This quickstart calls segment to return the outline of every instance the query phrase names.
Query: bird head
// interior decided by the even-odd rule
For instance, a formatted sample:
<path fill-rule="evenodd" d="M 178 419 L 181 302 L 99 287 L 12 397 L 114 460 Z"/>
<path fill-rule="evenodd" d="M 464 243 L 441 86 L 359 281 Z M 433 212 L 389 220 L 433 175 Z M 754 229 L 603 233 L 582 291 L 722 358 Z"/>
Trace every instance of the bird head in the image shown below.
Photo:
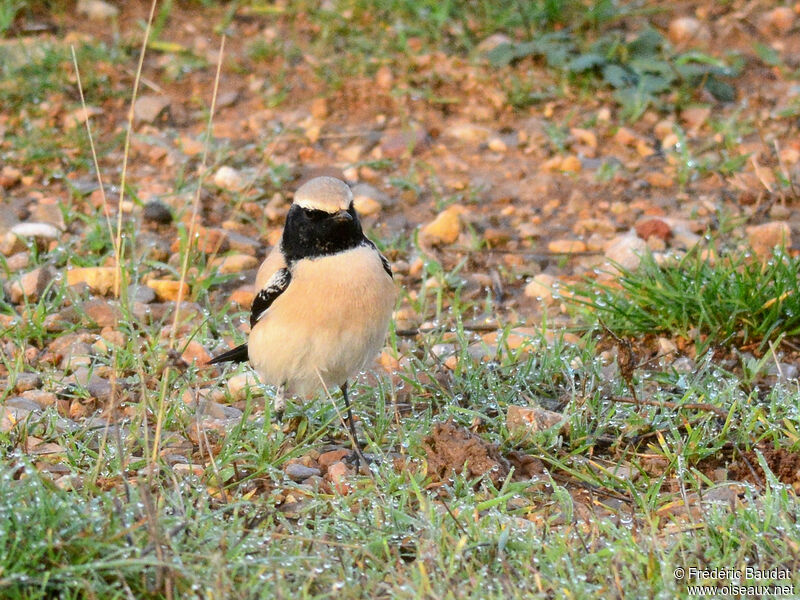
<path fill-rule="evenodd" d="M 324 176 L 312 179 L 300 187 L 295 193 L 294 201 L 288 212 L 281 243 L 282 250 L 287 261 L 333 254 L 358 246 L 363 240 L 363 234 L 357 214 L 353 206 L 353 193 L 343 181 L 332 177 Z"/>

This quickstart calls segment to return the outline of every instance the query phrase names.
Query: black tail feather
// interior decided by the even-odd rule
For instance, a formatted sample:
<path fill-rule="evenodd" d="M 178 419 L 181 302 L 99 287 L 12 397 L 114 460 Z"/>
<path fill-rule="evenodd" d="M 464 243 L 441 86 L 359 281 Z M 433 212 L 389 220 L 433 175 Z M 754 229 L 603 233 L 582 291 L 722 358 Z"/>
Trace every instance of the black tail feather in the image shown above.
<path fill-rule="evenodd" d="M 223 362 L 237 362 L 235 363 L 247 362 L 249 359 L 247 344 L 245 343 L 240 345 L 209 360 L 207 364 L 215 364 Z"/>

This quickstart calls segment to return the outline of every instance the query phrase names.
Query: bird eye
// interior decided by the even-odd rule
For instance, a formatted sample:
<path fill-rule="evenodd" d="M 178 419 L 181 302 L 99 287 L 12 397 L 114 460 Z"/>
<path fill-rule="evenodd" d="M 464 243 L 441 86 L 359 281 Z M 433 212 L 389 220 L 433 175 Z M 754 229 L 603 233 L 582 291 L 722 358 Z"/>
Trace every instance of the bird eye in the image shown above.
<path fill-rule="evenodd" d="M 324 211 L 320 210 L 308 209 L 303 209 L 308 219 L 312 221 L 319 221 L 323 220 L 326 216 L 330 216 Z"/>

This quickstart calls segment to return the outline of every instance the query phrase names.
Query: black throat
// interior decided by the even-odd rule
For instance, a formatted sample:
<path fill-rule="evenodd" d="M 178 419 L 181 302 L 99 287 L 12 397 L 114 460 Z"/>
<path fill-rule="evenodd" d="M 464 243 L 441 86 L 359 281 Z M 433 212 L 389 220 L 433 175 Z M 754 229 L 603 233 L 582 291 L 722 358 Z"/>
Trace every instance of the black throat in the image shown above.
<path fill-rule="evenodd" d="M 323 211 L 304 209 L 297 205 L 292 205 L 287 215 L 281 243 L 282 253 L 289 264 L 301 259 L 318 257 L 335 254 L 357 247 L 365 240 L 361 226 L 354 208 L 350 206 L 348 210 L 352 218 L 351 220 L 338 220 Z"/>

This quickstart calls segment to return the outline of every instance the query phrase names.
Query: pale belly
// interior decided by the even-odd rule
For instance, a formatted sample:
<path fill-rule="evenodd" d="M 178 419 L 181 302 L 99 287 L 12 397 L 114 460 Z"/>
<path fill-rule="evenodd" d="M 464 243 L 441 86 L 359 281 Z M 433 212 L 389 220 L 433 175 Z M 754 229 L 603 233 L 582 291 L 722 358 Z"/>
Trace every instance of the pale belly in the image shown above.
<path fill-rule="evenodd" d="M 252 330 L 248 343 L 250 362 L 265 382 L 275 385 L 286 385 L 291 394 L 308 395 L 325 386 L 331 392 L 351 377 L 368 366 L 383 346 L 395 301 L 396 292 L 394 284 L 384 271 L 376 254 L 368 248 L 359 248 L 337 255 L 295 264 L 291 283 Z"/>

